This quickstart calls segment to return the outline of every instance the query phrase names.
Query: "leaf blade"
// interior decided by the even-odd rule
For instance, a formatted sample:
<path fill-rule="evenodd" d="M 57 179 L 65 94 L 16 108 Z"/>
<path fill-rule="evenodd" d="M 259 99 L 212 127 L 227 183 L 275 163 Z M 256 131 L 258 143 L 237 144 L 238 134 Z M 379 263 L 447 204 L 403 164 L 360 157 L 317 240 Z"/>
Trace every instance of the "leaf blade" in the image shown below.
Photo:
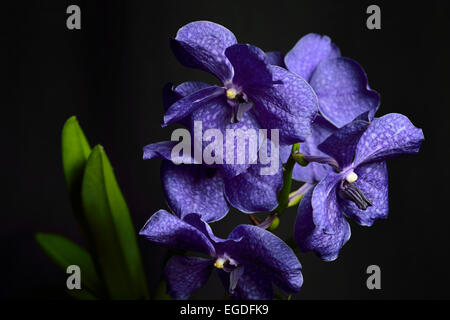
<path fill-rule="evenodd" d="M 81 181 L 86 161 L 91 153 L 91 149 L 85 135 L 80 126 L 76 117 L 72 116 L 64 124 L 61 137 L 62 147 L 62 159 L 64 172 L 67 186 L 70 194 L 75 190 L 78 190 L 81 186 Z"/>
<path fill-rule="evenodd" d="M 104 296 L 103 288 L 101 282 L 95 269 L 94 263 L 89 253 L 70 240 L 60 235 L 48 233 L 37 233 L 35 236 L 37 242 L 40 247 L 59 268 L 66 272 L 68 266 L 73 265 L 79 265 L 81 272 L 81 279 L 82 289 L 79 291 L 89 291 L 91 296 L 99 298 Z"/>
<path fill-rule="evenodd" d="M 64 124 L 61 136 L 61 140 L 62 160 L 67 189 L 68 190 L 73 212 L 77 221 L 84 239 L 90 252 L 95 255 L 92 246 L 92 236 L 87 224 L 85 214 L 83 211 L 81 201 L 81 188 L 86 162 L 92 150 L 83 131 L 80 126 L 76 116 L 71 116 Z"/>
<path fill-rule="evenodd" d="M 93 234 L 93 244 L 98 255 L 99 267 L 111 298 L 116 299 L 137 299 L 148 298 L 148 292 L 140 254 L 137 244 L 136 234 L 127 205 L 117 182 L 109 160 L 102 146 L 95 146 L 87 161 L 83 178 L 81 193 L 82 204 L 90 230 L 96 230 Z"/>

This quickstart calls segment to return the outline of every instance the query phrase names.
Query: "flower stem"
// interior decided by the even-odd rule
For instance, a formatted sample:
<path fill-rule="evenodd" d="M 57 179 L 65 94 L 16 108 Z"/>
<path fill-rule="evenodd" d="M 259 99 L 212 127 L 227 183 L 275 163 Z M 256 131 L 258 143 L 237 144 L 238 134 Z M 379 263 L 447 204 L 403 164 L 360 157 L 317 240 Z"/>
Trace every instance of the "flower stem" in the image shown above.
<path fill-rule="evenodd" d="M 288 208 L 296 205 L 300 202 L 302 198 L 307 191 L 315 185 L 309 183 L 305 183 L 297 190 L 289 194 L 288 200 L 288 204 L 287 206 Z"/>
<path fill-rule="evenodd" d="M 292 181 L 292 177 L 293 169 L 296 163 L 295 159 L 293 158 L 293 154 L 296 154 L 298 152 L 300 144 L 298 143 L 293 145 L 290 157 L 286 163 L 283 168 L 283 185 L 280 191 L 278 199 L 279 204 L 277 208 L 273 212 L 280 216 L 288 206 L 289 200 L 289 195 L 291 191 Z"/>

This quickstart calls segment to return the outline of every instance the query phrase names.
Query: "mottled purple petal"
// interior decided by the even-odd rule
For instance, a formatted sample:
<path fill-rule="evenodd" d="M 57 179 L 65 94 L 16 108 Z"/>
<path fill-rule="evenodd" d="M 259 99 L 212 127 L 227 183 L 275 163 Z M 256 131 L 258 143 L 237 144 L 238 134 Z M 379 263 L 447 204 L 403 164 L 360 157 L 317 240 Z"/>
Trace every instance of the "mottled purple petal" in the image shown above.
<path fill-rule="evenodd" d="M 260 170 L 266 165 L 256 164 L 251 166 L 244 172 L 232 178 L 225 179 L 225 187 L 224 192 L 229 203 L 235 208 L 245 213 L 264 212 L 270 212 L 278 206 L 278 193 L 282 186 L 282 182 L 283 176 L 281 163 L 279 163 L 277 172 L 272 175 L 262 175 Z"/>
<path fill-rule="evenodd" d="M 351 235 L 350 226 L 343 216 L 340 216 L 336 222 L 335 233 L 331 234 L 325 233 L 322 228 L 315 226 L 313 217 L 315 213 L 312 206 L 312 201 L 313 189 L 311 189 L 303 196 L 298 209 L 298 213 L 295 224 L 294 237 L 298 245 L 300 250 L 304 252 L 309 251 L 313 251 L 322 259 L 326 261 L 331 261 L 337 258 L 340 250 L 349 239 Z"/>
<path fill-rule="evenodd" d="M 329 37 L 311 33 L 306 35 L 300 39 L 292 49 L 286 55 L 284 60 L 288 70 L 295 73 L 308 81 L 310 80 L 312 74 L 318 65 L 323 61 L 330 58 L 335 58 L 340 56 L 339 48 L 333 43 Z"/>
<path fill-rule="evenodd" d="M 355 154 L 355 150 L 361 136 L 368 127 L 369 123 L 365 121 L 357 120 L 353 121 L 332 133 L 327 139 L 318 146 L 318 149 L 324 153 L 333 157 L 339 164 L 341 169 L 345 168 L 352 163 Z"/>
<path fill-rule="evenodd" d="M 342 218 L 342 214 L 338 205 L 337 196 L 337 188 L 339 187 L 342 176 L 332 171 L 331 170 L 325 178 L 318 183 L 314 189 L 312 199 L 312 206 L 314 211 L 313 218 L 315 226 L 324 230 L 325 233 L 333 234 L 339 231 L 340 221 Z"/>
<path fill-rule="evenodd" d="M 239 280 L 240 280 L 244 272 L 244 267 L 242 266 L 238 266 L 238 267 L 231 271 L 230 273 L 230 277 L 229 292 L 233 293 L 235 290 Z"/>
<path fill-rule="evenodd" d="M 178 300 L 185 300 L 189 298 L 192 293 L 202 287 L 207 281 L 210 276 L 213 266 L 214 261 L 195 257 L 174 256 L 168 261 L 163 273 L 167 284 L 167 291 L 172 298 Z"/>
<path fill-rule="evenodd" d="M 280 52 L 266 52 L 266 55 L 267 61 L 269 64 L 278 66 L 284 68 L 286 68 L 284 61 L 284 54 Z"/>
<path fill-rule="evenodd" d="M 165 113 L 169 107 L 174 103 L 183 97 L 175 91 L 175 88 L 173 83 L 168 83 L 164 85 L 162 92 L 162 99 L 164 111 Z"/>
<path fill-rule="evenodd" d="M 274 84 L 272 89 L 252 89 L 246 91 L 255 105 L 252 111 L 256 116 L 261 126 L 268 129 L 280 129 L 280 144 L 293 144 L 305 140 L 311 133 L 311 123 L 317 114 L 318 110 L 318 102 L 315 93 L 306 81 L 290 72 L 282 68 L 275 66 L 270 66 L 273 76 L 273 81 L 281 81 L 281 84 Z"/>
<path fill-rule="evenodd" d="M 261 273 L 257 271 L 257 268 L 246 266 L 243 274 L 239 280 L 232 296 L 235 300 L 269 300 L 273 299 L 273 290 L 271 280 Z M 223 271 L 219 271 L 219 275 L 225 288 L 229 288 L 230 274 Z"/>
<path fill-rule="evenodd" d="M 355 169 L 355 173 L 358 175 L 358 179 L 354 183 L 367 198 L 372 201 L 372 206 L 370 206 L 365 210 L 360 210 L 353 201 L 339 199 L 340 204 L 345 215 L 356 220 L 358 224 L 365 226 L 371 226 L 374 221 L 387 218 L 389 208 L 388 199 L 388 175 L 386 163 L 384 161 L 375 163 L 365 164 L 360 166 Z"/>
<path fill-rule="evenodd" d="M 200 214 L 187 214 L 183 219 L 183 220 L 196 228 L 206 235 L 211 242 L 215 245 L 220 244 L 221 246 L 225 246 L 229 243 L 234 242 L 239 242 L 241 239 L 223 239 L 215 236 L 209 224 L 205 222 Z M 224 252 L 219 249 L 216 252 L 216 256 L 221 256 Z"/>
<path fill-rule="evenodd" d="M 210 85 L 202 82 L 198 82 L 192 81 L 194 82 L 185 82 L 181 84 L 176 87 L 171 83 L 166 84 L 163 88 L 163 92 L 162 96 L 164 111 L 165 113 L 169 107 L 177 101 L 184 97 L 189 95 L 195 92 L 205 88 L 210 87 Z M 180 124 L 187 125 L 189 119 L 186 117 L 178 121 Z"/>
<path fill-rule="evenodd" d="M 202 82 L 194 81 L 190 81 L 182 83 L 176 87 L 171 83 L 166 84 L 163 88 L 163 106 L 165 111 L 174 103 L 182 98 L 200 90 L 205 88 L 210 87 L 210 85 Z"/>
<path fill-rule="evenodd" d="M 175 146 L 180 142 L 177 141 L 162 141 L 164 142 L 159 142 L 147 145 L 143 149 L 143 160 L 156 159 L 162 159 L 166 160 L 173 161 L 172 156 L 172 151 Z M 181 155 L 177 153 L 177 158 L 175 162 L 187 164 L 192 164 L 196 163 L 195 160 L 190 153 L 186 154 L 182 153 Z"/>
<path fill-rule="evenodd" d="M 202 107 L 206 108 L 208 105 L 210 103 L 216 99 L 225 92 L 223 88 L 216 86 L 212 86 L 200 90 L 193 93 L 179 100 L 171 105 L 167 110 L 164 116 L 164 121 L 162 125 L 165 126 L 178 121 L 186 117 L 199 108 Z"/>
<path fill-rule="evenodd" d="M 414 126 L 406 116 L 395 113 L 391 113 L 379 118 L 374 119 L 359 141 L 356 150 L 355 160 L 354 161 L 355 165 L 365 162 L 379 161 L 397 157 L 404 154 L 413 154 L 418 152 L 424 137 L 422 130 Z"/>
<path fill-rule="evenodd" d="M 217 221 L 224 217 L 229 211 L 229 207 L 223 193 L 224 184 L 223 180 L 216 169 L 198 165 L 175 165 L 168 161 L 163 161 L 161 172 L 161 177 L 163 189 L 169 206 L 178 216 L 183 217 L 187 214 L 194 213 L 201 214 L 203 220 L 207 222 Z"/>
<path fill-rule="evenodd" d="M 240 225 L 233 230 L 229 235 L 229 239 L 242 238 L 241 242 L 230 243 L 226 248 L 229 255 L 236 260 L 246 268 L 250 267 L 256 269 L 269 278 L 279 287 L 287 292 L 298 292 L 303 282 L 301 270 L 301 265 L 291 248 L 288 246 L 279 238 L 272 233 L 256 226 L 246 225 Z"/>
<path fill-rule="evenodd" d="M 337 129 L 321 116 L 319 114 L 315 119 L 312 125 L 312 134 L 307 138 L 305 142 L 300 144 L 299 152 L 304 154 L 320 156 L 327 156 L 323 153 L 316 147 L 325 140 L 330 134 Z M 312 162 L 305 167 L 295 164 L 292 176 L 294 180 L 307 182 L 310 183 L 315 183 L 323 179 L 332 168 L 328 165 Z"/>
<path fill-rule="evenodd" d="M 223 82 L 231 79 L 233 75 L 232 68 L 224 53 L 226 48 L 238 43 L 233 33 L 224 27 L 215 23 L 207 21 L 196 21 L 188 24 L 179 29 L 176 38 L 171 40 L 171 48 L 180 63 L 187 67 L 196 68 L 212 73 Z"/>
<path fill-rule="evenodd" d="M 287 162 L 292 152 L 292 145 L 280 145 L 279 148 L 279 155 L 281 160 L 283 164 Z"/>
<path fill-rule="evenodd" d="M 270 87 L 272 84 L 272 75 L 264 52 L 260 49 L 254 46 L 247 44 L 236 44 L 226 49 L 225 54 L 234 68 L 233 84 L 238 86 L 244 89 L 250 87 Z"/>
<path fill-rule="evenodd" d="M 202 155 L 206 149 L 213 141 L 201 141 L 198 139 L 204 138 L 206 131 L 212 129 L 219 130 L 222 135 L 223 140 L 222 157 L 222 164 L 212 165 L 219 168 L 224 175 L 228 177 L 233 177 L 245 171 L 252 163 L 256 163 L 257 159 L 257 153 L 252 150 L 249 146 L 255 146 L 257 151 L 259 147 L 258 142 L 258 133 L 259 125 L 257 121 L 251 113 L 247 112 L 243 114 L 243 118 L 239 122 L 231 123 L 231 119 L 232 111 L 225 98 L 219 97 L 206 108 L 199 109 L 192 114 L 190 124 L 190 129 L 193 133 L 194 141 L 197 145 L 202 146 Z M 202 135 L 194 133 L 196 123 L 201 122 L 201 131 Z M 235 137 L 231 137 L 227 139 L 227 129 L 233 129 L 229 132 L 237 133 Z M 232 147 L 227 149 L 227 142 Z M 220 159 L 215 152 L 216 158 Z M 248 137 L 245 136 L 248 132 Z"/>
<path fill-rule="evenodd" d="M 373 119 L 375 113 L 379 106 L 379 94 L 369 88 L 367 76 L 361 66 L 353 60 L 348 58 L 336 58 L 327 60 L 320 64 L 314 72 L 311 78 L 310 83 L 314 89 L 319 100 L 319 107 L 322 114 L 325 118 L 337 127 L 341 127 L 350 122 L 365 112 L 369 111 L 369 120 Z"/>
<path fill-rule="evenodd" d="M 171 248 L 200 252 L 213 256 L 215 255 L 215 249 L 213 245 L 206 235 L 196 228 L 164 210 L 159 210 L 151 216 L 142 229 L 139 234 L 148 240 L 165 246 Z"/>

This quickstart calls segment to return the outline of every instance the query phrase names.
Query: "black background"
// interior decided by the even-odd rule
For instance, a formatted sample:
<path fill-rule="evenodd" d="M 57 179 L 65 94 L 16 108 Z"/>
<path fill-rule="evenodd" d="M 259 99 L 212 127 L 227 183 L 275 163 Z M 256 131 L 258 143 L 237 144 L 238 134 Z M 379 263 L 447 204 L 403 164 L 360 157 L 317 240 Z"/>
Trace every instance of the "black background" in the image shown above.
<path fill-rule="evenodd" d="M 32 236 L 38 231 L 60 233 L 80 243 L 81 239 L 72 214 L 61 167 L 60 132 L 64 122 L 70 115 L 76 115 L 91 144 L 101 143 L 106 149 L 131 210 L 137 231 L 154 211 L 166 207 L 159 179 L 159 161 L 143 161 L 141 149 L 146 144 L 170 138 L 171 128 L 160 128 L 162 118 L 161 89 L 165 83 L 192 80 L 215 81 L 201 72 L 184 68 L 176 62 L 169 49 L 168 40 L 184 24 L 197 20 L 209 20 L 222 24 L 234 32 L 239 42 L 253 44 L 267 51 L 288 51 L 305 33 L 314 32 L 329 35 L 340 48 L 342 54 L 358 61 L 368 74 L 371 87 L 380 92 L 382 104 L 377 116 L 392 112 L 403 113 L 424 130 L 425 138 L 420 154 L 390 161 L 390 218 L 367 229 L 352 223 L 352 239 L 344 246 L 338 261 L 322 262 L 312 253 L 300 255 L 305 281 L 301 291 L 295 298 L 306 299 L 393 299 L 450 298 L 449 241 L 450 214 L 448 209 L 449 147 L 449 33 L 448 16 L 450 7 L 447 1 L 406 2 L 400 1 L 269 1 L 64 1 L 20 1 L 2 8 L 7 24 L 2 50 L 6 52 L 6 92 L 3 96 L 1 175 L 4 188 L 0 224 L 0 298 L 64 298 L 65 276 L 38 248 Z M 164 250 L 140 239 L 140 245 L 151 291 L 155 288 L 159 279 Z M 212 227 L 219 236 L 226 236 L 237 223 L 248 223 L 247 217 L 233 212 Z M 80 5 L 82 13 L 82 30 L 66 29 L 66 7 L 71 4 Z M 381 6 L 382 30 L 366 29 L 366 8 L 370 3 Z M 382 289 L 371 291 L 366 288 L 366 267 L 372 264 L 380 265 Z M 224 295 L 219 281 L 214 277 L 193 298 L 220 298 Z M 287 236 L 291 231 L 296 209 L 291 209 L 283 215 L 279 235 Z"/>

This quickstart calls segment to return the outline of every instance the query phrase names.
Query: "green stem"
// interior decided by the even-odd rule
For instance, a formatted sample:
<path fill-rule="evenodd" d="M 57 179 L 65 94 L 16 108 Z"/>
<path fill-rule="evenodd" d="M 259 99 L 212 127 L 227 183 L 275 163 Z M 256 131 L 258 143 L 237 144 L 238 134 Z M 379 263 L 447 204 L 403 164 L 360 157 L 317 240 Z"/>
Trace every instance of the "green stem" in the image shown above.
<path fill-rule="evenodd" d="M 295 159 L 293 158 L 293 154 L 296 154 L 298 152 L 300 144 L 298 143 L 292 146 L 291 154 L 287 162 L 283 168 L 283 185 L 278 198 L 279 205 L 273 212 L 280 216 L 288 206 L 289 200 L 289 195 L 291 191 L 292 183 L 292 175 L 294 167 L 296 163 Z"/>
<path fill-rule="evenodd" d="M 314 184 L 308 183 L 304 183 L 299 189 L 289 194 L 288 203 L 287 208 L 297 205 L 301 200 L 306 192 L 314 186 Z"/>

